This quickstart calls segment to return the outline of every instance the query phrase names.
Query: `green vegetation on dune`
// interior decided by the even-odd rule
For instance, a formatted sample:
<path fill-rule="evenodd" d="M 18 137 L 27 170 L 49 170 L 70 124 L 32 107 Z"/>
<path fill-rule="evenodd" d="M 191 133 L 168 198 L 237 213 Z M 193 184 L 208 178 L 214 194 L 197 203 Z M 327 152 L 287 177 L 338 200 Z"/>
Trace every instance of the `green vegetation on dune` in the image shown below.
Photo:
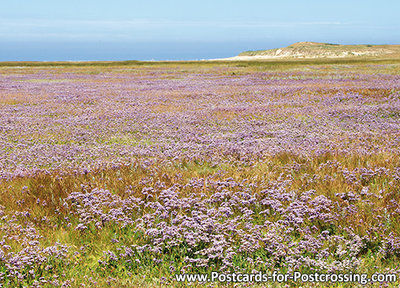
<path fill-rule="evenodd" d="M 266 50 L 248 51 L 240 53 L 239 56 L 261 56 L 273 58 L 341 58 L 355 58 L 353 57 L 362 58 L 399 58 L 400 54 L 400 45 L 343 45 L 328 43 L 306 42 L 299 42 L 286 47 Z"/>

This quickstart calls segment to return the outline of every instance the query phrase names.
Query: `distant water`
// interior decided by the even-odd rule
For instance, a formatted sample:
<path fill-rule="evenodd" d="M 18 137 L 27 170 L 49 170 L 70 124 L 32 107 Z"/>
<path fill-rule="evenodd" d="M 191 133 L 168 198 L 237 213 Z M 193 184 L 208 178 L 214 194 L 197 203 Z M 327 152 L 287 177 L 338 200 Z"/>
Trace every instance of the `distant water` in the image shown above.
<path fill-rule="evenodd" d="M 235 56 L 241 52 L 249 50 L 255 50 L 268 49 L 282 47 L 291 43 L 263 43 L 259 42 L 255 43 L 243 42 L 217 43 L 205 42 L 173 42 L 133 43 L 84 42 L 85 43 L 73 42 L 64 43 L 60 42 L 53 43 L 35 42 L 26 42 L 2 43 L 0 39 L 0 61 L 75 61 L 96 60 L 100 61 L 139 60 L 198 60 L 205 59 L 222 58 Z"/>

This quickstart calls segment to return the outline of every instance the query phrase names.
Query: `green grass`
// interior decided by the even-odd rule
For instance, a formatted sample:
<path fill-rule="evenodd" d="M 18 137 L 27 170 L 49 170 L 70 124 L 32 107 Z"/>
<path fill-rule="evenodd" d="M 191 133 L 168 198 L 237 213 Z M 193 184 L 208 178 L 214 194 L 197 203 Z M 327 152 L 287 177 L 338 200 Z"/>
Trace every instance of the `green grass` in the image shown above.
<path fill-rule="evenodd" d="M 138 66 L 160 67 L 167 66 L 173 67 L 180 66 L 206 67 L 221 66 L 233 66 L 250 67 L 254 66 L 267 67 L 281 67 L 311 65 L 324 65 L 341 64 L 345 65 L 350 64 L 395 64 L 400 63 L 400 58 L 386 59 L 373 58 L 367 59 L 361 58 L 363 59 L 306 59 L 274 60 L 240 61 L 158 61 L 139 61 L 135 60 L 123 61 L 102 61 L 68 62 L 0 62 L 0 67 L 82 67 L 110 67 L 129 66 L 133 67 Z"/>

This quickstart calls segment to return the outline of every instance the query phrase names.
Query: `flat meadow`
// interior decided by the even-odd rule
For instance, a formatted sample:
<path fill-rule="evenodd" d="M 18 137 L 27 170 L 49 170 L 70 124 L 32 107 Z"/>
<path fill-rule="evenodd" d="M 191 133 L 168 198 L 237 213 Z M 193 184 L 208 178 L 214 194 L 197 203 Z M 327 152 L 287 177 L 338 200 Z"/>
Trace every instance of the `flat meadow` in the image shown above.
<path fill-rule="evenodd" d="M 0 287 L 151 287 L 222 286 L 249 287 L 252 283 L 200 282 L 176 282 L 176 274 L 221 272 L 222 273 L 294 273 L 400 273 L 400 60 L 373 61 L 315 60 L 311 61 L 242 62 L 133 62 L 87 63 L 1 63 L 0 72 Z M 327 286 L 327 283 L 255 283 L 259 287 Z M 381 282 L 369 286 L 398 287 L 399 282 Z M 330 283 L 336 287 L 355 287 L 357 283 Z"/>

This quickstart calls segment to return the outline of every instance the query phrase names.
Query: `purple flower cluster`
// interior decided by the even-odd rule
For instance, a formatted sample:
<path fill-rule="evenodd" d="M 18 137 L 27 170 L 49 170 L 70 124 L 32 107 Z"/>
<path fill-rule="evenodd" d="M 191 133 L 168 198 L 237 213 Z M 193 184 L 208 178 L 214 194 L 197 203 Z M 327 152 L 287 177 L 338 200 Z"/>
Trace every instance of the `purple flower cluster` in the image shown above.
<path fill-rule="evenodd" d="M 331 200 L 323 195 L 317 195 L 315 190 L 293 191 L 289 189 L 292 179 L 281 179 L 269 184 L 254 192 L 255 183 L 237 182 L 231 178 L 216 182 L 211 177 L 207 179 L 193 179 L 183 186 L 175 185 L 166 189 L 155 189 L 151 187 L 144 189 L 142 199 L 129 196 L 125 198 L 113 194 L 106 190 L 95 189 L 88 193 L 73 193 L 66 200 L 66 205 L 72 202 L 71 211 L 80 217 L 76 228 L 85 231 L 89 225 L 94 223 L 94 229 L 100 229 L 106 222 L 132 230 L 141 240 L 130 246 L 113 239 L 112 242 L 118 247 L 116 251 L 105 251 L 101 265 L 115 265 L 127 263 L 137 270 L 145 260 L 160 264 L 172 253 L 179 253 L 178 260 L 171 260 L 168 264 L 176 271 L 187 271 L 199 269 L 218 269 L 224 271 L 250 272 L 249 267 L 259 270 L 283 268 L 289 271 L 305 269 L 334 272 L 343 271 L 353 271 L 359 267 L 361 263 L 359 256 L 367 252 L 373 242 L 385 257 L 390 257 L 400 254 L 400 235 L 389 234 L 382 230 L 378 222 L 371 230 L 381 231 L 382 238 L 376 239 L 371 235 L 360 235 L 356 232 L 357 227 L 352 218 L 362 212 L 359 207 L 351 204 L 355 199 L 374 197 L 364 189 L 358 193 L 339 194 Z M 392 217 L 399 217 L 394 210 L 399 208 L 397 204 L 390 209 Z M 205 191 L 206 188 L 207 194 L 193 191 Z M 243 268 L 243 261 L 249 264 Z M 366 202 L 373 206 L 371 201 Z"/>
<path fill-rule="evenodd" d="M 190 72 L 160 68 L 156 70 L 145 67 L 131 70 L 118 69 L 96 75 L 89 75 L 78 69 L 64 72 L 57 68 L 32 69 L 29 73 L 10 69 L 0 75 L 1 96 L 5 104 L 0 107 L 0 177 L 7 179 L 43 171 L 70 169 L 84 174 L 98 167 L 117 166 L 139 158 L 180 159 L 207 161 L 211 163 L 249 163 L 282 152 L 306 155 L 329 153 L 341 153 L 365 155 L 382 151 L 399 154 L 399 143 L 400 79 L 398 75 L 357 74 L 345 72 L 333 75 L 317 72 L 257 72 L 230 75 L 231 67 L 217 67 L 201 73 L 194 70 Z"/>
<path fill-rule="evenodd" d="M 122 227 L 134 224 L 135 213 L 139 207 L 140 199 L 133 197 L 129 197 L 123 200 L 119 197 L 106 190 L 95 189 L 89 193 L 84 193 L 76 192 L 71 194 L 64 203 L 64 207 L 73 211 L 77 210 L 75 214 L 79 216 L 79 225 L 77 225 L 76 229 L 82 231 L 86 230 L 90 225 L 94 226 L 98 229 L 102 229 L 102 227 L 108 223 L 115 223 Z M 65 220 L 69 221 L 69 218 Z"/>
<path fill-rule="evenodd" d="M 39 287 L 33 283 L 39 281 L 42 285 L 54 281 L 53 276 L 58 276 L 55 272 L 55 266 L 60 262 L 67 261 L 68 247 L 59 243 L 49 246 L 42 247 L 40 240 L 42 236 L 38 234 L 32 222 L 25 221 L 25 225 L 19 224 L 18 217 L 25 213 L 16 213 L 10 217 L 4 213 L 3 207 L 0 207 L 0 238 L 0 286 L 2 282 L 12 287 L 16 287 L 19 285 L 32 285 Z"/>

